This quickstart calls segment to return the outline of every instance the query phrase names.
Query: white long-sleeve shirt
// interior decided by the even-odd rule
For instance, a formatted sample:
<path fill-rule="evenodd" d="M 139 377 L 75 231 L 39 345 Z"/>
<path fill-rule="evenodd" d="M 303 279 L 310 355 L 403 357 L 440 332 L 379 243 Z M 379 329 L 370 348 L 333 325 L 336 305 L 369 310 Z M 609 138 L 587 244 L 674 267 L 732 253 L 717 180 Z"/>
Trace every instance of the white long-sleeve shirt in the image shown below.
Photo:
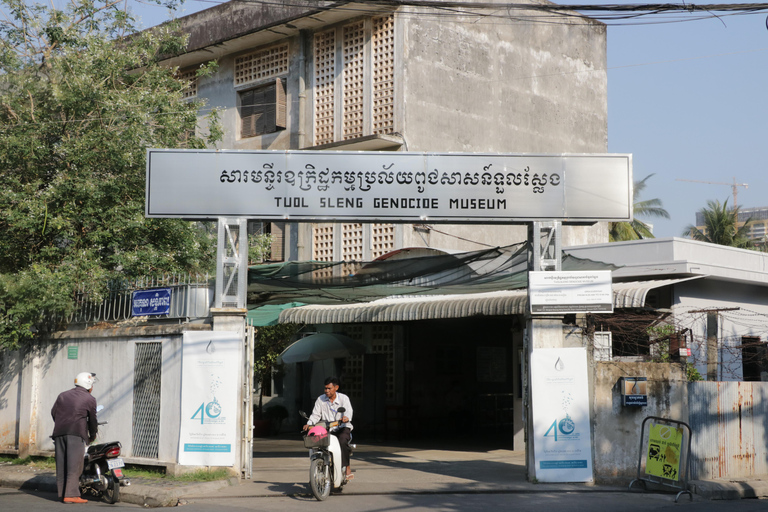
<path fill-rule="evenodd" d="M 314 424 L 321 420 L 326 421 L 340 421 L 343 416 L 348 417 L 350 421 L 340 425 L 340 428 L 348 427 L 351 431 L 353 428 L 352 423 L 353 411 L 351 403 L 347 395 L 337 392 L 335 400 L 331 402 L 329 398 L 324 394 L 318 397 L 308 421 L 309 424 Z M 345 412 L 340 414 L 338 410 L 341 407 L 345 408 Z"/>

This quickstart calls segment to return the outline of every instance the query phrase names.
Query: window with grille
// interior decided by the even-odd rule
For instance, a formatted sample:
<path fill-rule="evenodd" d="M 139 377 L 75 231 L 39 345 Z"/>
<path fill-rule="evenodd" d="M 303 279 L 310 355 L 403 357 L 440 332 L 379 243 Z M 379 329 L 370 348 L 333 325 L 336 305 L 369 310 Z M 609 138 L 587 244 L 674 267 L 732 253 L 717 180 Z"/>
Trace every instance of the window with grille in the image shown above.
<path fill-rule="evenodd" d="M 162 345 L 159 341 L 149 343 L 137 343 L 135 347 L 133 395 L 133 406 L 132 453 L 133 457 L 158 458 L 158 445 L 159 439 L 161 395 Z"/>
<path fill-rule="evenodd" d="M 284 80 L 277 78 L 272 83 L 244 91 L 239 93 L 241 124 L 241 139 L 275 132 L 286 128 L 286 99 Z"/>
<path fill-rule="evenodd" d="M 373 224 L 371 227 L 371 258 L 375 259 L 394 250 L 394 243 L 395 229 L 393 224 Z"/>
<path fill-rule="evenodd" d="M 333 241 L 334 229 L 334 224 L 315 224 L 313 227 L 313 260 L 318 261 L 325 261 L 330 262 L 334 261 L 334 245 Z M 319 270 L 313 273 L 316 280 L 327 277 L 332 277 L 333 273 L 333 269 L 329 268 L 324 270 Z"/>
<path fill-rule="evenodd" d="M 393 341 L 394 333 L 394 328 L 392 324 L 375 324 L 372 326 L 371 341 L 371 352 L 385 355 L 386 359 L 386 399 L 391 404 L 395 399 L 394 355 L 394 345 Z"/>
<path fill-rule="evenodd" d="M 260 50 L 235 58 L 234 83 L 235 86 L 240 86 L 287 74 L 289 61 L 288 56 L 288 44 L 284 44 Z"/>
<path fill-rule="evenodd" d="M 189 99 L 197 97 L 198 87 L 198 81 L 196 73 L 196 69 L 190 69 L 188 70 L 177 72 L 176 78 L 181 82 L 186 85 L 186 87 L 183 92 L 183 99 Z"/>
<path fill-rule="evenodd" d="M 394 132 L 394 21 L 393 16 L 373 18 L 372 41 L 373 50 L 372 117 L 372 130 L 374 134 L 386 134 Z"/>
<path fill-rule="evenodd" d="M 353 402 L 358 401 L 362 399 L 363 377 L 363 355 L 353 355 L 345 358 L 344 369 L 344 393 L 348 395 Z M 362 344 L 364 343 L 363 327 L 360 323 L 359 324 L 345 325 L 343 329 L 345 335 Z"/>
<path fill-rule="evenodd" d="M 394 35 L 394 16 L 390 15 L 361 20 L 314 35 L 314 144 L 317 145 L 356 138 L 367 135 L 392 133 L 394 129 L 394 76 L 395 58 Z M 336 119 L 334 115 L 336 105 L 341 106 L 341 119 Z M 338 75 L 340 82 L 334 80 Z"/>
<path fill-rule="evenodd" d="M 383 354 L 386 361 L 386 399 L 389 404 L 395 401 L 394 342 L 394 328 L 392 324 L 372 324 L 370 328 L 370 352 L 376 354 Z M 344 368 L 344 393 L 350 396 L 353 402 L 362 398 L 364 375 L 364 359 L 362 355 L 346 357 Z M 344 325 L 344 334 L 356 341 L 365 344 L 364 326 L 359 324 Z"/>

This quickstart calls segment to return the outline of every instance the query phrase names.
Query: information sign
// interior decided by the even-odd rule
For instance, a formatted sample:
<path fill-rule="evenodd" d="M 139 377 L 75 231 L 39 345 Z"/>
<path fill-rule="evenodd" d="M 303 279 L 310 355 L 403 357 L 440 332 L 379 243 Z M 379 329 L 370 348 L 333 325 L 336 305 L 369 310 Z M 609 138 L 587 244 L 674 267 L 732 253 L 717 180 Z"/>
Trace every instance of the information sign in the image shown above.
<path fill-rule="evenodd" d="M 170 305 L 172 292 L 172 288 L 162 288 L 157 289 L 134 291 L 132 295 L 132 316 L 168 315 L 170 311 Z"/>
<path fill-rule="evenodd" d="M 548 271 L 544 272 L 529 272 L 528 276 L 529 284 L 529 301 L 532 314 L 543 314 L 554 313 L 558 314 L 579 313 L 598 313 L 613 312 L 613 300 L 611 271 L 571 271 L 565 272 Z"/>
<path fill-rule="evenodd" d="M 680 479 L 679 469 L 680 470 L 681 447 L 683 439 L 683 428 L 669 425 L 659 424 L 651 424 L 649 431 L 649 438 L 645 472 L 646 474 L 676 481 Z"/>
<path fill-rule="evenodd" d="M 628 221 L 632 219 L 632 156 L 627 154 L 589 154 L 567 155 L 379 152 L 295 151 L 233 151 L 149 149 L 147 154 L 146 217 L 206 218 L 229 217 L 300 221 L 415 222 L 476 223 L 520 223 L 548 219 L 576 222 L 605 221 Z"/>

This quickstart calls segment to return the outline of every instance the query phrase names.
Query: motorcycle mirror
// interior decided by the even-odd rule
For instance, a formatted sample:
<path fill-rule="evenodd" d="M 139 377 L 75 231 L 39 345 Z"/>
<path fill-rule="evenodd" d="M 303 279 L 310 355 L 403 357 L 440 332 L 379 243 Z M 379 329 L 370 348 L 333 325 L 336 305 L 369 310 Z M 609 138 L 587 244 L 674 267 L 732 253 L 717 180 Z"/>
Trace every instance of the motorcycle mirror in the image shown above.
<path fill-rule="evenodd" d="M 104 409 L 104 406 L 102 405 L 97 405 L 96 411 L 97 413 Z"/>
<path fill-rule="evenodd" d="M 346 412 L 346 409 L 344 407 L 340 407 L 338 410 L 338 412 L 342 414 Z"/>
<path fill-rule="evenodd" d="M 307 414 L 303 411 L 299 411 L 299 413 L 303 418 L 308 419 L 308 418 Z"/>

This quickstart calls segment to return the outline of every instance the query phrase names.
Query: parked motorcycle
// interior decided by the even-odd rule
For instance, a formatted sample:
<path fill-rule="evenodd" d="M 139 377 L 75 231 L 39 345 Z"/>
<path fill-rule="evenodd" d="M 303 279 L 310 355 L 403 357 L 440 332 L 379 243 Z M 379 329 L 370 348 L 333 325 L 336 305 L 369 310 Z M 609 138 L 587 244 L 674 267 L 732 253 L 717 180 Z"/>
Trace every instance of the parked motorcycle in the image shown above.
<path fill-rule="evenodd" d="M 86 493 L 103 499 L 108 503 L 113 504 L 119 501 L 120 487 L 130 485 L 130 480 L 124 477 L 122 469 L 125 465 L 123 459 L 119 457 L 121 452 L 121 443 L 117 441 L 108 442 L 89 446 L 85 455 L 83 472 L 80 478 L 80 488 L 82 493 Z M 108 422 L 99 422 L 98 425 L 104 425 Z M 104 408 L 100 405 L 97 412 Z"/>
<path fill-rule="evenodd" d="M 345 475 L 345 469 L 341 465 L 341 446 L 337 436 L 330 433 L 331 429 L 337 427 L 341 424 L 341 420 L 331 421 L 321 421 L 311 426 L 310 431 L 304 432 L 304 446 L 310 449 L 310 461 L 309 482 L 312 493 L 317 500 L 322 501 L 326 499 L 332 490 L 340 491 L 347 482 Z M 337 412 L 342 418 L 346 408 L 340 407 Z M 300 410 L 300 415 L 308 420 L 307 414 Z M 353 444 L 349 444 L 351 450 L 357 447 Z"/>

